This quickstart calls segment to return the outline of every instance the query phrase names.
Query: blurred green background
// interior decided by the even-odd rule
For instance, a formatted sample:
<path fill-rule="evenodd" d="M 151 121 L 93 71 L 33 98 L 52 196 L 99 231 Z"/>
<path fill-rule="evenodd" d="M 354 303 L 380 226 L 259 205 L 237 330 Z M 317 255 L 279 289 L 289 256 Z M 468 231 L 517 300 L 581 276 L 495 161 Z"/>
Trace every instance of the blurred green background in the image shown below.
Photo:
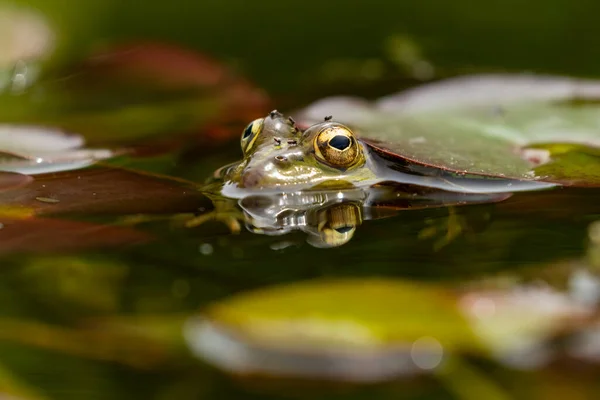
<path fill-rule="evenodd" d="M 368 70 L 363 61 L 383 60 L 402 64 L 416 57 L 429 61 L 439 76 L 474 70 L 501 70 L 546 72 L 594 76 L 599 76 L 600 47 L 597 42 L 600 32 L 597 17 L 600 13 L 600 3 L 593 0 L 533 0 L 525 2 L 518 0 L 475 2 L 464 0 L 380 0 L 358 1 L 330 0 L 277 1 L 211 0 L 196 1 L 182 0 L 161 1 L 75 0 L 51 0 L 19 1 L 13 3 L 40 9 L 48 17 L 58 33 L 58 50 L 51 61 L 54 66 L 61 65 L 111 41 L 145 38 L 179 43 L 227 61 L 272 93 L 281 93 L 299 89 L 308 83 L 351 73 L 346 70 Z M 366 75 L 377 75 L 376 61 Z"/>

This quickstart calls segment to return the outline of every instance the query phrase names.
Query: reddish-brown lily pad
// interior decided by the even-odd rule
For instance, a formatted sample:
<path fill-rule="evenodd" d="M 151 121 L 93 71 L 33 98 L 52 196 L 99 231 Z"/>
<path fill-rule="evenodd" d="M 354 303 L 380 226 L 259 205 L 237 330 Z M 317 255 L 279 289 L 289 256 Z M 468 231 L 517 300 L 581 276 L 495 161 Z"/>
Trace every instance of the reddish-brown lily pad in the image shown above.
<path fill-rule="evenodd" d="M 11 172 L 0 172 L 0 192 L 25 186 L 33 181 L 33 178 L 27 175 Z"/>
<path fill-rule="evenodd" d="M 184 212 L 194 212 L 203 207 L 210 208 L 212 203 L 192 185 L 175 180 L 119 168 L 96 167 L 91 169 L 39 175 L 27 186 L 0 193 L 0 207 L 24 207 L 32 210 L 36 215 L 81 214 L 125 215 L 130 214 L 164 214 Z"/>

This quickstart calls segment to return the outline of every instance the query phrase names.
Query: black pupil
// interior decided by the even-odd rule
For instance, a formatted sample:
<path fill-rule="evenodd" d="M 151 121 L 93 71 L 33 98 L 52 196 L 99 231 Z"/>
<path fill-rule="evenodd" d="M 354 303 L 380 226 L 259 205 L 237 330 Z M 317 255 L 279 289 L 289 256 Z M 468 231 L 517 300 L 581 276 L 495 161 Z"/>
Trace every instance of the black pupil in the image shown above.
<path fill-rule="evenodd" d="M 244 139 L 248 138 L 252 133 L 252 128 L 253 124 L 251 123 L 252 124 L 248 125 L 244 131 L 243 136 Z"/>
<path fill-rule="evenodd" d="M 343 227 L 335 228 L 335 232 L 336 231 L 341 234 L 346 233 L 352 230 L 353 228 L 353 226 L 345 226 Z"/>
<path fill-rule="evenodd" d="M 334 148 L 341 151 L 344 150 L 350 146 L 351 142 L 350 138 L 346 136 L 342 135 L 336 135 L 329 141 L 329 145 Z"/>

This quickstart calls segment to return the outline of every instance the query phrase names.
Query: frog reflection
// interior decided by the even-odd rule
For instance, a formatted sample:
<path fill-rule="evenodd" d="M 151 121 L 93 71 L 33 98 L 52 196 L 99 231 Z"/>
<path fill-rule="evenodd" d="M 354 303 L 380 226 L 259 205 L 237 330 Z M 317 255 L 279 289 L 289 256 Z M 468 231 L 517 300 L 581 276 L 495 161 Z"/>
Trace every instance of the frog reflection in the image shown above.
<path fill-rule="evenodd" d="M 282 193 L 249 195 L 236 200 L 222 198 L 215 198 L 216 209 L 211 212 L 205 213 L 187 222 L 187 226 L 196 226 L 210 220 L 225 222 L 234 233 L 242 230 L 242 222 L 247 230 L 256 234 L 275 236 L 281 236 L 297 231 L 305 233 L 309 244 L 321 248 L 337 247 L 348 243 L 354 236 L 357 230 L 365 221 L 395 216 L 403 210 L 448 207 L 449 216 L 439 221 L 427 221 L 420 237 L 426 240 L 433 240 L 435 249 L 443 247 L 466 230 L 472 230 L 475 225 L 481 225 L 481 216 L 490 216 L 483 210 L 477 209 L 473 216 L 469 212 L 459 215 L 454 212 L 452 206 L 470 204 L 494 203 L 508 197 L 508 195 L 492 194 L 475 194 L 453 193 L 422 188 L 418 190 L 413 188 L 409 191 L 395 185 L 378 185 L 365 189 L 357 188 L 341 190 L 319 190 Z"/>
<path fill-rule="evenodd" d="M 362 222 L 362 209 L 360 201 L 356 199 L 339 199 L 344 195 L 343 192 L 333 193 L 322 192 L 317 195 L 308 195 L 290 196 L 286 195 L 265 197 L 261 196 L 251 196 L 243 199 L 240 204 L 244 214 L 246 228 L 253 233 L 271 235 L 285 235 L 297 229 L 307 234 L 307 242 L 313 246 L 323 248 L 340 246 L 351 240 L 357 228 Z M 271 204 L 265 207 L 267 203 Z"/>

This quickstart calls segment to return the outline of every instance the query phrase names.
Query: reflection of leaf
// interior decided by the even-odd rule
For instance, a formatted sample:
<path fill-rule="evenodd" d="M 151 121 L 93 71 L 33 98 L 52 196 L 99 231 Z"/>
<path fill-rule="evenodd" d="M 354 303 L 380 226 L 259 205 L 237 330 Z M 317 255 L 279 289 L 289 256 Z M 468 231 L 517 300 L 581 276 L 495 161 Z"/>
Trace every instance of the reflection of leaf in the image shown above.
<path fill-rule="evenodd" d="M 0 319 L 0 340 L 6 340 L 26 345 L 38 347 L 62 353 L 99 360 L 115 362 L 138 368 L 152 368 L 165 362 L 169 356 L 167 350 L 163 344 L 145 335 L 116 329 L 104 329 L 100 326 L 92 326 L 88 328 L 68 328 L 44 324 L 35 321 L 4 319 Z"/>
<path fill-rule="evenodd" d="M 62 311 L 77 309 L 91 310 L 95 312 L 113 312 L 118 309 L 121 289 L 128 272 L 127 266 L 114 261 L 84 259 L 77 257 L 55 256 L 57 257 L 37 257 L 33 258 L 19 269 L 19 276 L 23 283 L 24 290 L 31 296 L 43 299 L 45 307 L 54 306 Z"/>
<path fill-rule="evenodd" d="M 52 252 L 70 250 L 79 250 L 87 248 L 118 246 L 143 243 L 150 240 L 151 236 L 142 232 L 131 229 L 111 226 L 64 220 L 41 218 L 17 219 L 5 217 L 1 217 L 2 229 L 0 229 L 0 254 L 18 252 L 32 253 L 39 252 Z"/>
<path fill-rule="evenodd" d="M 323 116 L 333 114 L 335 119 L 349 124 L 357 129 L 360 136 L 385 153 L 396 155 L 420 164 L 429 165 L 457 172 L 525 179 L 536 179 L 583 186 L 600 186 L 600 158 L 590 153 L 585 162 L 589 169 L 582 168 L 580 163 L 574 164 L 566 157 L 553 159 L 551 151 L 548 159 L 530 158 L 524 149 L 540 145 L 570 143 L 589 146 L 600 146 L 600 121 L 599 115 L 600 82 L 571 80 L 564 78 L 499 75 L 460 78 L 424 86 L 382 99 L 373 105 L 343 99 L 326 99 L 307 108 L 302 114 L 305 121 L 320 121 Z M 540 162 L 550 163 L 536 169 Z"/>

